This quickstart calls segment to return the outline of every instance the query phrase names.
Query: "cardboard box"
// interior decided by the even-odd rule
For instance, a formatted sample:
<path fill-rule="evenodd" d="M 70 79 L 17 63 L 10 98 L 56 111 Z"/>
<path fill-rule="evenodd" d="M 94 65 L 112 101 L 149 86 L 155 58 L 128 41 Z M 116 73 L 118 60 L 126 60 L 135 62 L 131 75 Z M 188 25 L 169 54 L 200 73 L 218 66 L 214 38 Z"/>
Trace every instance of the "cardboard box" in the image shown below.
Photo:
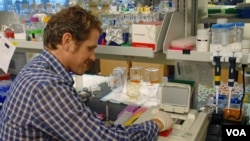
<path fill-rule="evenodd" d="M 162 48 L 158 48 L 157 46 L 157 42 L 160 31 L 162 26 L 162 22 L 143 22 L 145 23 L 132 24 L 132 47 L 150 48 L 152 48 L 154 52 L 156 52 L 160 50 L 162 50 Z"/>
<path fill-rule="evenodd" d="M 100 75 L 105 76 L 109 76 L 114 68 L 119 66 L 122 67 L 126 67 L 128 71 L 129 65 L 127 61 L 114 60 L 104 59 L 100 59 Z"/>

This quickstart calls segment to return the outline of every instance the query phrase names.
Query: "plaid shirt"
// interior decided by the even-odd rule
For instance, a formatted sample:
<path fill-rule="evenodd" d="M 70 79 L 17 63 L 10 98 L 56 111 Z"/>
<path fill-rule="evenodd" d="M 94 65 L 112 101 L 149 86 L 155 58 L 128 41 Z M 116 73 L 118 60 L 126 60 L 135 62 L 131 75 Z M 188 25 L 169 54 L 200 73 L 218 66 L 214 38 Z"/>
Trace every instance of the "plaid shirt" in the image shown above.
<path fill-rule="evenodd" d="M 44 49 L 41 54 L 35 58 L 22 69 L 11 85 L 8 95 L 0 112 L 0 140 L 5 141 L 15 141 L 19 140 L 32 141 L 93 141 L 133 141 L 151 141 L 156 139 L 158 132 L 157 126 L 151 121 L 127 127 L 121 126 L 122 125 L 108 127 L 104 125 L 104 122 L 99 119 L 97 113 L 90 110 L 90 108 L 83 104 L 77 94 L 73 86 L 74 82 L 71 76 L 53 55 Z"/>

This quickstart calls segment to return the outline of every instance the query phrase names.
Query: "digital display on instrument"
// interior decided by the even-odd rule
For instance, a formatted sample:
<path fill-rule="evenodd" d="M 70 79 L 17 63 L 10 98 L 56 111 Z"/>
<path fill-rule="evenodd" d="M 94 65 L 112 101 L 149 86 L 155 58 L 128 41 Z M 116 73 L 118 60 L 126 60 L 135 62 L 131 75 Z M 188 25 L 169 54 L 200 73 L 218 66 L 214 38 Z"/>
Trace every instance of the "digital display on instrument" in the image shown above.
<path fill-rule="evenodd" d="M 189 89 L 180 87 L 176 87 L 173 86 L 169 87 L 163 87 L 164 91 L 163 89 L 164 93 L 162 95 L 162 103 L 167 104 L 181 106 L 190 106 L 188 105 L 189 103 L 189 99 L 190 101 L 189 96 Z"/>

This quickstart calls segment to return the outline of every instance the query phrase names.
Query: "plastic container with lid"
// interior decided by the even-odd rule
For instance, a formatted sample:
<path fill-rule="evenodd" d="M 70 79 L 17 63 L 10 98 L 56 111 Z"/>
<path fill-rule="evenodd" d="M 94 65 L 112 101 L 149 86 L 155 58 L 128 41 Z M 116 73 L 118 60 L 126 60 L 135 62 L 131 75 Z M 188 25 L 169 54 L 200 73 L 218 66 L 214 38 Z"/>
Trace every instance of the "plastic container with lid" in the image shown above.
<path fill-rule="evenodd" d="M 228 46 L 226 45 L 230 44 L 230 25 L 228 24 L 221 24 L 221 45 L 224 46 Z"/>
<path fill-rule="evenodd" d="M 11 30 L 11 29 L 7 29 L 3 32 L 5 33 L 5 37 L 9 39 L 14 39 L 14 31 Z"/>
<path fill-rule="evenodd" d="M 228 19 L 226 18 L 218 18 L 216 21 L 217 24 L 224 24 L 228 22 Z"/>
<path fill-rule="evenodd" d="M 243 38 L 244 24 L 243 22 L 239 22 L 235 23 L 235 42 L 238 43 L 242 43 Z"/>
<path fill-rule="evenodd" d="M 192 36 L 188 36 L 190 37 L 186 37 L 178 39 L 171 41 L 170 45 L 170 49 L 175 50 L 191 50 L 193 49 L 195 45 L 196 37 Z"/>
<path fill-rule="evenodd" d="M 209 41 L 210 43 L 209 39 L 210 35 L 209 37 L 209 30 L 207 29 L 199 29 L 197 30 L 196 41 L 196 50 L 202 52 L 207 52 L 209 48 Z"/>
<path fill-rule="evenodd" d="M 229 42 L 230 44 L 234 42 L 235 38 L 234 40 L 235 36 L 235 23 L 227 23 L 229 27 L 229 33 L 228 37 L 229 35 L 228 39 L 229 37 Z"/>
<path fill-rule="evenodd" d="M 31 39 L 31 41 L 42 41 L 43 31 L 43 24 L 40 22 L 38 17 L 32 17 L 31 16 L 30 21 L 31 22 L 27 23 L 26 28 L 28 35 L 28 39 Z"/>
<path fill-rule="evenodd" d="M 211 28 L 212 30 L 212 39 L 211 43 L 214 44 L 221 44 L 221 28 L 220 24 L 213 24 Z"/>

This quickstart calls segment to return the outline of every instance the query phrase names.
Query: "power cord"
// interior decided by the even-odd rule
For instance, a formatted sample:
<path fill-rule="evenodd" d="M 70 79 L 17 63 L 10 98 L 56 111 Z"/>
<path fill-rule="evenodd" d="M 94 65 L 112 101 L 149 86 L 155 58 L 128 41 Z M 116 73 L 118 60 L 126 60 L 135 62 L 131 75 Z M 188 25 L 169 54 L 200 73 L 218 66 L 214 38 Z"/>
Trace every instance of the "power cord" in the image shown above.
<path fill-rule="evenodd" d="M 226 118 L 227 122 L 229 119 L 233 119 L 238 121 L 238 119 L 239 121 L 242 115 L 243 103 L 245 95 L 245 68 L 248 66 L 246 64 L 242 64 L 242 73 L 243 87 L 243 93 L 241 98 L 240 109 L 238 116 L 238 117 L 233 116 L 235 115 L 230 115 Z"/>

